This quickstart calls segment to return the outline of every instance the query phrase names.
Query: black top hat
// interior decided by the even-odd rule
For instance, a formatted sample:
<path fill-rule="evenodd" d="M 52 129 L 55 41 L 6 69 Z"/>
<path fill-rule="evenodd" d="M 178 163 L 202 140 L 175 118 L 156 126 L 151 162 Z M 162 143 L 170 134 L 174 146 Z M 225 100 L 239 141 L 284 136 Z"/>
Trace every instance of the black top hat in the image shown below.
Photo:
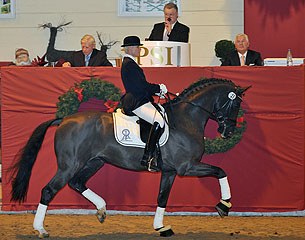
<path fill-rule="evenodd" d="M 121 45 L 121 47 L 134 46 L 140 46 L 144 45 L 140 43 L 140 38 L 136 36 L 128 36 L 124 38 L 123 45 Z"/>

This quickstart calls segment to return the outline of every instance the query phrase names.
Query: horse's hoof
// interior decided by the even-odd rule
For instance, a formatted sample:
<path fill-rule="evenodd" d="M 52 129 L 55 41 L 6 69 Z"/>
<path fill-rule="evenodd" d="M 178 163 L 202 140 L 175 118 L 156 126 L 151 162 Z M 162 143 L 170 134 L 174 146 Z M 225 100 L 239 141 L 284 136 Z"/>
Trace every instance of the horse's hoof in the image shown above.
<path fill-rule="evenodd" d="M 47 238 L 49 237 L 49 234 L 47 233 L 40 233 L 39 236 L 40 239 Z"/>
<path fill-rule="evenodd" d="M 225 200 L 220 200 L 220 201 L 215 207 L 217 211 L 221 218 L 222 217 L 228 216 L 230 208 L 232 207 L 232 204 L 229 202 L 223 201 Z"/>
<path fill-rule="evenodd" d="M 161 237 L 169 237 L 175 234 L 174 233 L 172 230 L 170 225 L 165 226 L 160 228 L 154 229 L 159 232 Z"/>
<path fill-rule="evenodd" d="M 49 233 L 45 230 L 44 229 L 38 230 L 34 229 L 38 232 L 38 236 L 40 239 L 47 238 L 49 237 Z"/>
<path fill-rule="evenodd" d="M 100 223 L 103 223 L 105 221 L 106 215 L 106 208 L 104 207 L 102 208 L 97 210 L 97 211 L 96 215 Z"/>

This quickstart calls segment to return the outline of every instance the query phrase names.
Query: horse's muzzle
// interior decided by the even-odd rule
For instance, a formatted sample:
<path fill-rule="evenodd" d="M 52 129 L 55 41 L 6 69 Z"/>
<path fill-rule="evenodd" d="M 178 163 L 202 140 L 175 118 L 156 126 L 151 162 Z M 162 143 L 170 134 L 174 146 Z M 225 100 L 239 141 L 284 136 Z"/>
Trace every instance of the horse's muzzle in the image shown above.
<path fill-rule="evenodd" d="M 225 135 L 226 134 L 221 134 L 221 137 L 224 139 L 231 138 L 233 134 L 233 133 L 231 130 L 229 133 Z"/>
<path fill-rule="evenodd" d="M 233 133 L 234 133 L 235 127 L 233 125 L 229 126 L 225 124 L 221 126 L 219 126 L 218 131 L 223 139 L 229 138 L 232 137 Z"/>

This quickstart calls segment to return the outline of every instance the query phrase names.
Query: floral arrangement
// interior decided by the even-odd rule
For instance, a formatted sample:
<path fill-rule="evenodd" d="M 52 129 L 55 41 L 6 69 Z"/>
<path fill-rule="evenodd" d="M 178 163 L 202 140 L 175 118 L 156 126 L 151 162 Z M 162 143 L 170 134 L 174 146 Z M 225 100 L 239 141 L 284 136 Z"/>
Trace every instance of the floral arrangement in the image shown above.
<path fill-rule="evenodd" d="M 120 89 L 115 86 L 111 83 L 96 78 L 92 78 L 89 80 L 85 80 L 80 83 L 77 83 L 72 87 L 65 93 L 59 97 L 59 102 L 56 104 L 57 106 L 56 118 L 62 118 L 69 115 L 73 114 L 77 112 L 81 103 L 87 101 L 91 98 L 95 98 L 104 101 L 104 104 L 107 109 L 107 112 L 113 112 L 118 105 L 121 95 L 122 95 Z"/>
<path fill-rule="evenodd" d="M 234 51 L 235 47 L 234 43 L 230 40 L 227 40 L 223 39 L 225 40 L 220 40 L 216 42 L 215 47 L 215 53 L 216 57 L 218 57 L 222 63 L 224 62 L 228 54 Z"/>

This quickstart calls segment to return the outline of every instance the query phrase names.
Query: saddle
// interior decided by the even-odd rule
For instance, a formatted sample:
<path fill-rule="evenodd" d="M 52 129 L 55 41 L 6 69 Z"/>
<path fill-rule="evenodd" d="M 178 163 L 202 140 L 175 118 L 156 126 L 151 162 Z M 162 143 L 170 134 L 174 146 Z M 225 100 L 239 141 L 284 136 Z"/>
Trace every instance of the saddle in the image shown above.
<path fill-rule="evenodd" d="M 120 108 L 113 112 L 114 129 L 114 133 L 116 141 L 120 144 L 124 146 L 144 148 L 152 125 L 136 116 L 129 116 L 124 114 Z M 169 129 L 168 124 L 165 124 L 164 132 L 162 134 L 159 141 L 159 146 L 165 145 L 168 139 L 169 135 Z M 160 105 L 158 106 L 161 107 L 162 111 L 161 113 L 165 114 L 165 119 L 167 119 L 166 114 L 163 107 Z"/>

